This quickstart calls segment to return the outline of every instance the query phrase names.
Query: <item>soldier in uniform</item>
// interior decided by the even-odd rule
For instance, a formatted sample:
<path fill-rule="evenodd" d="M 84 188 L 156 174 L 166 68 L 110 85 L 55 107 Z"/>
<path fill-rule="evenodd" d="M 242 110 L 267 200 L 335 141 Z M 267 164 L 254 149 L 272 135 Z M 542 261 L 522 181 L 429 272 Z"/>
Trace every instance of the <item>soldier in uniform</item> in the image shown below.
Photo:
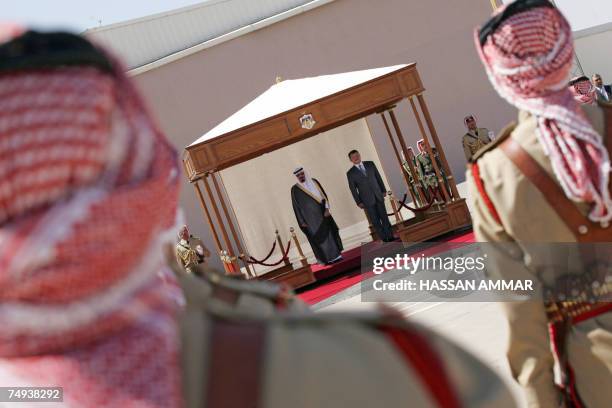
<path fill-rule="evenodd" d="M 432 160 L 424 147 L 424 140 L 421 139 L 416 143 L 420 153 L 416 157 L 417 165 L 417 169 L 422 182 L 428 194 L 428 199 L 443 202 L 444 200 L 436 174 L 434 169 Z"/>
<path fill-rule="evenodd" d="M 513 376 L 524 387 L 529 407 L 609 407 L 612 400 L 612 316 L 610 302 L 588 303 L 578 299 L 567 302 L 541 297 L 551 282 L 544 273 L 551 264 L 542 261 L 542 254 L 532 249 L 529 243 L 545 243 L 552 249 L 556 243 L 612 242 L 612 230 L 609 226 L 612 210 L 609 189 L 610 154 L 601 136 L 609 143 L 612 137 L 612 112 L 609 107 L 582 107 L 575 101 L 566 85 L 573 62 L 573 43 L 569 24 L 556 8 L 547 0 L 518 0 L 502 8 L 476 34 L 476 46 L 492 84 L 501 96 L 519 109 L 518 123 L 508 126 L 495 141 L 473 157 L 468 172 L 474 231 L 479 241 L 502 242 L 507 250 L 496 249 L 489 272 L 507 279 L 533 279 L 537 284 L 538 298 L 503 303 L 511 331 L 507 355 Z M 609 280 L 586 282 L 575 290 L 580 294 L 595 288 L 609 288 Z M 582 264 L 579 277 L 590 277 L 593 270 Z"/>
<path fill-rule="evenodd" d="M 450 196 L 453 199 L 452 190 L 450 187 L 449 181 L 443 166 L 438 152 L 436 147 L 432 146 L 431 148 L 437 165 L 444 183 L 446 190 Z"/>
<path fill-rule="evenodd" d="M 402 168 L 407 174 L 410 186 L 409 187 L 412 193 L 412 196 L 415 197 L 416 202 L 415 204 L 419 207 L 426 205 L 422 200 L 419 191 L 423 191 L 423 189 L 419 175 L 420 174 L 413 174 L 408 163 L 409 160 L 412 164 L 413 167 L 416 171 L 417 165 L 416 158 L 413 151 L 412 147 L 408 147 L 408 156 L 402 163 Z M 423 197 L 428 197 L 425 193 Z"/>
<path fill-rule="evenodd" d="M 198 269 L 194 268 L 199 264 L 204 263 L 206 259 L 210 256 L 210 252 L 204 245 L 200 238 L 197 237 L 190 234 L 188 227 L 184 225 L 179 232 L 178 235 L 179 240 L 175 247 L 175 253 L 177 261 L 184 269 L 188 273 L 193 273 Z"/>
<path fill-rule="evenodd" d="M 474 115 L 469 115 L 464 118 L 464 124 L 467 130 L 462 139 L 462 143 L 466 160 L 469 162 L 474 154 L 483 147 L 491 142 L 488 129 L 477 127 L 476 118 Z"/>

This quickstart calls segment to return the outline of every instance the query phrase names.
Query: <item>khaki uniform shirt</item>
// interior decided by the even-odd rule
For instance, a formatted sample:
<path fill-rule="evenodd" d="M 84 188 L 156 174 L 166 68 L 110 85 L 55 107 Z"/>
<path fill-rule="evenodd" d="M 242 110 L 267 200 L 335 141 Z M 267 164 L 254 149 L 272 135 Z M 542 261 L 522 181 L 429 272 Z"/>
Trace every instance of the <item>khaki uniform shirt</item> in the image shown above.
<path fill-rule="evenodd" d="M 471 131 L 466 133 L 463 137 L 462 143 L 465 155 L 467 161 L 471 160 L 473 155 L 485 145 L 491 142 L 488 133 L 488 129 L 484 128 L 477 128 L 476 134 L 473 134 Z"/>
<path fill-rule="evenodd" d="M 495 266 L 488 272 L 505 279 L 537 279 L 538 254 L 524 253 L 520 243 L 575 242 L 576 238 L 563 221 L 550 206 L 540 191 L 522 174 L 501 149 L 495 149 L 495 143 L 477 156 L 476 161 L 485 190 L 501 220 L 501 225 L 495 220 L 476 187 L 470 169 L 467 175 L 472 204 L 473 228 L 478 241 L 505 242 L 515 250 L 495 255 Z M 544 302 L 536 300 L 503 303 L 509 326 L 509 338 L 507 356 L 513 376 L 525 389 L 529 407 L 557 407 L 560 396 L 554 384 L 554 359 L 550 344 Z M 578 392 L 588 407 L 609 407 L 612 400 L 612 312 L 574 325 L 567 341 L 569 363 L 575 372 Z M 535 117 L 523 112 L 519 114 L 519 125 L 502 133 L 498 140 L 504 139 L 504 133 L 515 139 L 556 181 L 550 162 L 537 139 Z M 603 135 L 603 112 L 592 106 L 598 112 L 591 112 L 593 126 Z M 578 208 L 586 215 L 590 206 L 578 203 Z"/>

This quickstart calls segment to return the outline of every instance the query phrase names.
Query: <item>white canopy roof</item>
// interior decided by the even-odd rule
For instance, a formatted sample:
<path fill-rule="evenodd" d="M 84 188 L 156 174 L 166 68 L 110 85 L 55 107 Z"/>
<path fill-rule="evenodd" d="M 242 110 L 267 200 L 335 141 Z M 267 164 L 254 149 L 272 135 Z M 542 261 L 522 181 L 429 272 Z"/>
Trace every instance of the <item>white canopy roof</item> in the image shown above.
<path fill-rule="evenodd" d="M 272 117 L 282 113 L 316 101 L 323 98 L 402 69 L 408 65 L 392 66 L 344 73 L 292 80 L 285 80 L 272 86 L 265 92 L 221 123 L 192 143 L 191 146 L 207 141 L 233 131 Z"/>

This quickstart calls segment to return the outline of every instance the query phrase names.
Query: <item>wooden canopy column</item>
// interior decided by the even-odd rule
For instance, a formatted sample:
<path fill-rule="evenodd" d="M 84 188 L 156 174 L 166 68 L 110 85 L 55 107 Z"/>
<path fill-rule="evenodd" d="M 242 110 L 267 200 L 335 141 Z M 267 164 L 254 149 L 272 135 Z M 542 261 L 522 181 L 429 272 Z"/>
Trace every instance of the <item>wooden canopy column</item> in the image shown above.
<path fill-rule="evenodd" d="M 216 253 L 221 256 L 222 248 L 221 243 L 213 222 L 211 215 L 201 190 L 198 184 L 200 180 L 195 180 L 197 181 L 192 182 L 202 208 L 205 214 L 209 227 L 214 239 L 216 248 Z"/>
<path fill-rule="evenodd" d="M 232 235 L 232 237 L 237 248 L 240 256 L 239 257 L 242 261 L 248 274 L 251 275 L 251 271 L 249 263 L 244 258 L 245 254 L 238 235 L 235 228 L 232 218 L 229 213 L 227 206 L 225 202 L 224 196 L 221 191 L 217 179 L 216 172 L 210 175 L 217 195 L 221 204 L 221 206 Z"/>
<path fill-rule="evenodd" d="M 408 164 L 410 170 L 413 175 L 414 181 L 418 180 L 418 174 L 415 169 L 413 164 L 408 158 L 409 156 L 407 147 L 400 127 L 392 107 L 388 112 L 391 119 L 402 149 L 403 154 Z M 417 188 L 417 191 L 420 196 L 421 202 L 425 202 L 427 201 L 421 190 Z M 411 192 L 410 185 L 408 186 L 408 187 Z M 413 202 L 416 204 L 416 200 Z"/>
<path fill-rule="evenodd" d="M 428 137 L 423 126 L 420 116 L 413 101 L 412 96 L 407 99 L 409 99 L 412 109 L 414 115 L 417 121 L 420 133 L 424 142 L 426 152 L 429 156 L 431 160 L 435 175 L 442 192 L 445 203 L 450 201 L 450 195 L 446 188 L 444 180 L 439 169 L 429 142 Z"/>
<path fill-rule="evenodd" d="M 449 181 L 450 186 L 452 191 L 453 199 L 459 199 L 459 194 L 456 185 L 454 177 L 448 164 L 447 160 L 432 119 L 424 97 L 422 93 L 416 95 L 425 118 L 428 127 L 434 143 L 436 147 L 443 167 Z"/>
<path fill-rule="evenodd" d="M 414 203 L 417 203 L 416 198 L 413 193 L 411 188 L 408 174 L 404 171 L 402 163 L 402 159 L 389 126 L 386 118 L 383 112 L 379 112 L 382 119 L 388 136 L 391 143 L 397 160 L 402 173 L 409 192 L 411 196 Z M 405 152 L 403 157 L 407 157 Z M 411 166 L 411 164 L 408 165 Z M 412 166 L 411 169 L 412 172 Z"/>
<path fill-rule="evenodd" d="M 235 259 L 235 255 L 225 226 L 209 184 L 208 179 L 209 173 L 202 180 L 209 199 L 214 213 L 225 244 L 226 245 L 228 254 L 232 260 L 231 263 L 237 271 L 238 269 L 238 265 Z"/>

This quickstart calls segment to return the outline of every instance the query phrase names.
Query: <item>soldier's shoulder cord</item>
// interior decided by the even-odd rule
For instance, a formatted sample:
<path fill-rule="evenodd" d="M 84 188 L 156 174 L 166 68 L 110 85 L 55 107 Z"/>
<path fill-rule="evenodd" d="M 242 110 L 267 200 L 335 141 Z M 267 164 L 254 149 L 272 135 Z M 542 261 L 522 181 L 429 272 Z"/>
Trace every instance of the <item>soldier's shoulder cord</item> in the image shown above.
<path fill-rule="evenodd" d="M 517 126 L 517 122 L 512 122 L 506 126 L 492 142 L 487 144 L 471 157 L 470 163 L 474 163 L 488 152 L 497 147 L 507 139 L 512 133 Z"/>

